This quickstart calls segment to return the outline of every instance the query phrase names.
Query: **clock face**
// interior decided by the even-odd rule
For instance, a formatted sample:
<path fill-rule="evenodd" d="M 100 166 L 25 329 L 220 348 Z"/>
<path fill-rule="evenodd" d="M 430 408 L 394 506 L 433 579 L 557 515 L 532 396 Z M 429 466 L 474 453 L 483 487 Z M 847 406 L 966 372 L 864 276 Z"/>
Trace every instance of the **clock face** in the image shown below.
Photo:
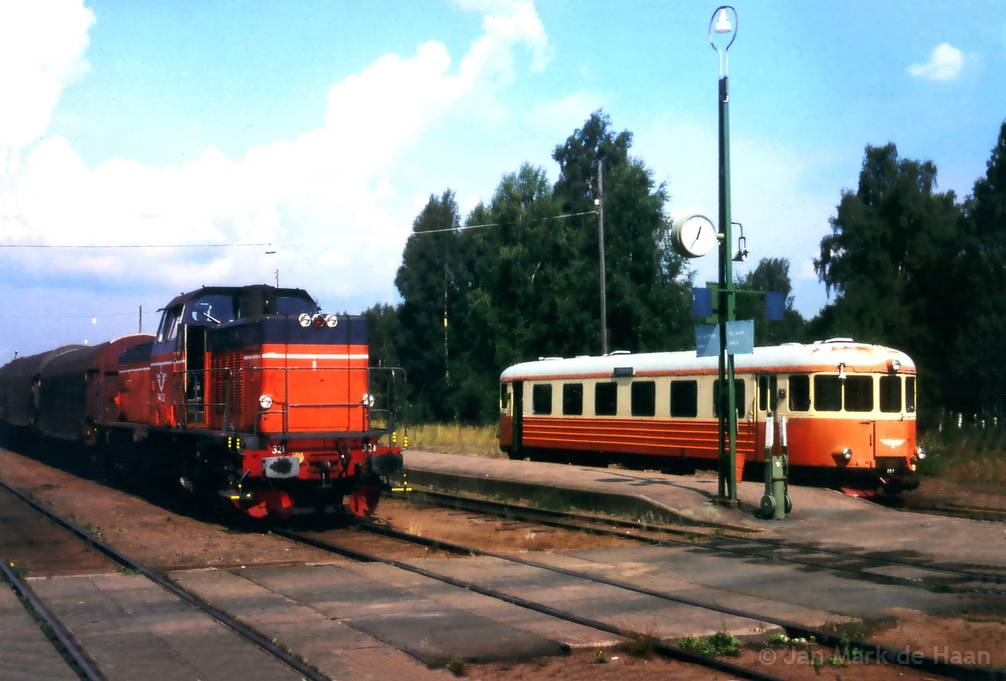
<path fill-rule="evenodd" d="M 701 257 L 710 252 L 717 244 L 717 235 L 715 227 L 706 217 L 699 215 L 692 215 L 675 223 L 672 234 L 673 244 L 678 251 L 687 257 Z"/>

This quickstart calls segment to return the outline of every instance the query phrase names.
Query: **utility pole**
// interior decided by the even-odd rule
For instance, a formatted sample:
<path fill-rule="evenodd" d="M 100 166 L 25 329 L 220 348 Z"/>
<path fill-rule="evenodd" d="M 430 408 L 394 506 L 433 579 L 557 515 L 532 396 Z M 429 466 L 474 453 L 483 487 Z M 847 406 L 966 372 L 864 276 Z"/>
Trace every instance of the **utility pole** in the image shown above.
<path fill-rule="evenodd" d="M 138 333 L 142 333 L 143 323 L 143 310 L 142 305 L 139 305 L 138 326 Z"/>
<path fill-rule="evenodd" d="M 279 270 L 278 268 L 274 270 L 275 283 L 275 287 L 279 289 Z"/>
<path fill-rule="evenodd" d="M 606 279 L 604 233 L 604 201 L 603 178 L 603 161 L 598 159 L 597 166 L 598 188 L 598 196 L 595 203 L 598 208 L 599 269 L 600 301 L 601 337 L 602 356 L 608 354 L 606 302 Z"/>

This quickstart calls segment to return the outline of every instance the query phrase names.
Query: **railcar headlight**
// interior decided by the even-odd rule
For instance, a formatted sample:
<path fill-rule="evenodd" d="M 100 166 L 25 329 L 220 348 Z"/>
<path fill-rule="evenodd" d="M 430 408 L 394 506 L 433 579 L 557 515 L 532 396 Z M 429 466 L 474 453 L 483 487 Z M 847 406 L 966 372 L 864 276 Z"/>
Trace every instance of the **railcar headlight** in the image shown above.
<path fill-rule="evenodd" d="M 301 327 L 305 328 L 311 325 L 312 321 L 311 315 L 307 313 L 301 313 L 298 317 L 298 321 Z"/>
<path fill-rule="evenodd" d="M 329 314 L 325 316 L 325 324 L 330 328 L 335 328 L 338 324 L 338 317 L 334 314 Z"/>
<path fill-rule="evenodd" d="M 892 359 L 890 362 L 890 368 L 892 372 L 897 372 L 901 369 L 902 365 L 901 361 L 898 359 Z"/>
<path fill-rule="evenodd" d="M 920 461 L 925 459 L 927 455 L 926 449 L 920 446 L 916 448 L 916 456 Z"/>
<path fill-rule="evenodd" d="M 259 397 L 259 401 L 260 407 L 264 410 L 268 410 L 273 404 L 273 398 L 269 394 L 264 394 Z"/>
<path fill-rule="evenodd" d="M 325 320 L 324 316 L 319 313 L 313 317 L 313 324 L 316 328 L 320 328 L 325 326 Z"/>
<path fill-rule="evenodd" d="M 842 452 L 843 457 L 846 461 L 850 461 L 851 460 L 853 455 L 853 451 L 849 448 L 845 448 Z"/>

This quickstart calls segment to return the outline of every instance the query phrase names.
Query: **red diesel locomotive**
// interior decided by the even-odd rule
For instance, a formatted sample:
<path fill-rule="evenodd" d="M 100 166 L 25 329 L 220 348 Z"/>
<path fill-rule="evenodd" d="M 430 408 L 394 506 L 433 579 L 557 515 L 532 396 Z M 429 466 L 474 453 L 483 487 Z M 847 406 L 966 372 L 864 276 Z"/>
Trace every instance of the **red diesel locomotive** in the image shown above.
<path fill-rule="evenodd" d="M 135 334 L 94 346 L 70 346 L 15 360 L 0 369 L 0 422 L 12 430 L 78 443 L 118 467 L 141 467 L 145 472 L 168 474 L 190 492 L 206 497 L 221 496 L 252 517 L 287 517 L 297 509 L 331 510 L 345 506 L 355 515 L 364 516 L 374 511 L 383 485 L 403 468 L 391 401 L 395 383 L 405 377 L 399 368 L 370 368 L 365 317 L 321 313 L 315 301 L 303 290 L 258 285 L 241 287 L 206 287 L 176 297 L 165 307 L 156 335 Z M 377 405 L 372 385 L 380 390 L 384 404 Z"/>
<path fill-rule="evenodd" d="M 916 368 L 910 357 L 898 350 L 842 339 L 756 348 L 752 354 L 734 356 L 738 415 L 737 454 L 739 480 L 747 463 L 751 478 L 759 479 L 763 469 L 766 416 L 786 418 L 790 469 L 795 479 L 868 493 L 880 487 L 891 494 L 917 487 L 916 467 L 926 453 L 916 442 Z M 499 446 L 513 457 L 593 464 L 619 463 L 672 470 L 716 466 L 718 455 L 718 357 L 696 357 L 695 351 L 634 354 L 618 351 L 602 357 L 550 358 L 510 366 L 501 375 Z"/>

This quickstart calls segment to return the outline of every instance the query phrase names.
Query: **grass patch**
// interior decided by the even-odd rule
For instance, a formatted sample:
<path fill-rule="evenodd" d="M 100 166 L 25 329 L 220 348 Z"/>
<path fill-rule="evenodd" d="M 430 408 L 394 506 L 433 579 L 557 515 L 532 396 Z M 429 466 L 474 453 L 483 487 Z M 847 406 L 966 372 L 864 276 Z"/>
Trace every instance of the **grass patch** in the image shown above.
<path fill-rule="evenodd" d="M 447 660 L 446 668 L 457 677 L 464 676 L 466 664 L 464 658 L 457 656 L 452 656 Z"/>
<path fill-rule="evenodd" d="M 423 424 L 408 427 L 409 445 L 414 448 L 430 451 L 481 456 L 491 458 L 501 458 L 505 456 L 499 449 L 495 426 L 474 426 L 458 424 Z"/>
<path fill-rule="evenodd" d="M 708 636 L 698 637 L 686 636 L 678 641 L 678 646 L 685 650 L 708 657 L 715 657 L 726 656 L 735 657 L 740 654 L 742 646 L 738 638 L 726 632 L 718 632 Z"/>

